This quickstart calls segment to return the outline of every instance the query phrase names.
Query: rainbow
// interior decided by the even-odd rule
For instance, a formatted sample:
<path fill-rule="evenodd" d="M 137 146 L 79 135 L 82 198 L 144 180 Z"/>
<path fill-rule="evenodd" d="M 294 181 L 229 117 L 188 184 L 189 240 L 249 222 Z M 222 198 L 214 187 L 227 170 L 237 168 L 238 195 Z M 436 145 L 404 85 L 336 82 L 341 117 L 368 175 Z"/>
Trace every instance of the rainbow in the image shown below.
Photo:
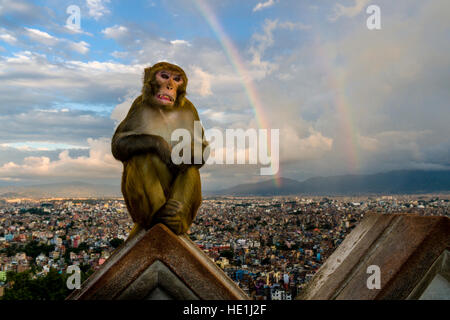
<path fill-rule="evenodd" d="M 264 115 L 264 110 L 257 91 L 250 75 L 246 68 L 244 63 L 237 49 L 222 27 L 215 14 L 207 3 L 203 0 L 193 0 L 194 3 L 213 31 L 226 54 L 228 59 L 239 76 L 246 93 L 249 102 L 254 112 L 259 129 L 270 129 L 269 125 Z M 275 185 L 280 186 L 281 182 L 280 177 L 281 168 L 274 177 Z"/>
<path fill-rule="evenodd" d="M 322 66 L 323 70 L 328 76 L 328 85 L 334 96 L 334 104 L 338 113 L 340 130 L 344 137 L 345 142 L 344 146 L 350 172 L 356 173 L 360 170 L 361 166 L 359 152 L 359 132 L 356 124 L 355 123 L 350 103 L 349 103 L 345 93 L 346 85 L 345 80 L 342 75 L 337 72 L 333 72 L 333 67 L 330 62 L 332 59 L 331 52 L 324 50 L 322 46 L 319 45 L 319 39 L 317 39 L 314 45 L 316 56 L 320 61 L 319 65 Z"/>

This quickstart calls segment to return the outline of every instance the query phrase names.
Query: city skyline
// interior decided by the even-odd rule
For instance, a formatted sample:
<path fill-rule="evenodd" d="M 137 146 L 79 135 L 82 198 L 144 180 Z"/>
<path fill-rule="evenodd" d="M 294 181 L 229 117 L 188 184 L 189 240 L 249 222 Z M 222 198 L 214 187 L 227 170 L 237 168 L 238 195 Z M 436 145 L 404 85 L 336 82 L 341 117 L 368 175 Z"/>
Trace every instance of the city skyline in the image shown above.
<path fill-rule="evenodd" d="M 290 300 L 296 297 L 319 269 L 360 221 L 372 213 L 381 216 L 402 213 L 411 216 L 449 216 L 449 196 L 404 196 L 357 197 L 310 197 L 296 196 L 274 197 L 226 197 L 205 199 L 188 233 L 189 238 L 217 265 L 244 290 L 251 299 L 264 300 Z M 65 275 L 69 266 L 76 265 L 89 274 L 102 267 L 115 250 L 126 239 L 133 224 L 127 212 L 124 201 L 120 199 L 78 199 L 42 200 L 16 201 L 0 200 L 0 300 L 3 292 L 14 287 L 6 278 L 7 273 L 30 272 L 38 278 L 51 275 L 51 271 Z M 46 296 L 45 292 L 34 293 L 41 297 Z M 15 289 L 20 295 L 21 289 Z"/>

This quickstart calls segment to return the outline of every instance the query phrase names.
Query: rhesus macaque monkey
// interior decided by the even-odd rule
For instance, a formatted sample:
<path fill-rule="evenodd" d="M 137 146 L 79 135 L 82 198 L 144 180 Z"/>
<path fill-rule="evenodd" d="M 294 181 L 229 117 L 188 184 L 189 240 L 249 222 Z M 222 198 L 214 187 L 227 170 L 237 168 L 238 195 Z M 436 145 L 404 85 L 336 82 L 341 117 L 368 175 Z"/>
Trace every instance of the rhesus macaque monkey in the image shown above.
<path fill-rule="evenodd" d="M 123 163 L 123 171 L 121 188 L 129 212 L 135 224 L 129 238 L 142 228 L 147 229 L 158 223 L 162 223 L 169 227 L 174 233 L 179 234 L 185 233 L 191 224 L 201 203 L 201 185 L 199 169 L 204 163 L 203 156 L 200 164 L 195 164 L 193 159 L 190 164 L 175 165 L 172 161 L 171 156 L 172 147 L 178 142 L 171 142 L 171 136 L 173 131 L 180 128 L 189 130 L 192 138 L 192 150 L 194 150 L 194 121 L 200 121 L 196 108 L 186 97 L 187 78 L 185 73 L 179 66 L 162 62 L 145 69 L 142 93 L 133 103 L 126 117 L 117 128 L 112 140 L 112 155 Z M 204 138 L 204 131 L 201 127 L 201 138 L 202 153 L 207 144 Z"/>

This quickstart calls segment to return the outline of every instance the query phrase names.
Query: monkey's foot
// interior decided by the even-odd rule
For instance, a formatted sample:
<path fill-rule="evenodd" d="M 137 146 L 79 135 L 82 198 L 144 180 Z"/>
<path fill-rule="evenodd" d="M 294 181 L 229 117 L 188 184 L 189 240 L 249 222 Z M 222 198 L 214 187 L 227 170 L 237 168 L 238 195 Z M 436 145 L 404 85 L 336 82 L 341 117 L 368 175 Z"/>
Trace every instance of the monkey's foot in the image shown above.
<path fill-rule="evenodd" d="M 190 217 L 190 208 L 186 205 L 179 201 L 174 199 L 169 199 L 166 203 L 155 215 L 154 224 L 162 223 L 171 229 L 175 234 L 179 235 L 185 233 L 188 229 L 192 221 Z"/>

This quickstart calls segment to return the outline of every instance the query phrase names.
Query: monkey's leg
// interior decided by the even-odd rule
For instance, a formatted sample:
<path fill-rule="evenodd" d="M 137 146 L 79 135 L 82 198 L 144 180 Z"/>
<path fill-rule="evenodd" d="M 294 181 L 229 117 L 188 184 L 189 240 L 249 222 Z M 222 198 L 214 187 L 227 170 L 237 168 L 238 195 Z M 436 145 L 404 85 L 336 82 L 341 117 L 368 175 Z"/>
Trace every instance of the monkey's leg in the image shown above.
<path fill-rule="evenodd" d="M 165 164 L 160 159 L 157 155 L 149 153 L 148 154 L 138 155 L 132 158 L 125 163 L 122 184 L 122 190 L 128 210 L 135 224 L 129 236 L 134 236 L 141 228 L 148 228 L 152 225 L 152 221 L 156 212 L 166 203 L 166 196 L 169 192 L 170 183 L 172 179 L 172 175 Z"/>
<path fill-rule="evenodd" d="M 186 232 L 194 219 L 201 202 L 201 183 L 199 169 L 193 166 L 191 166 L 177 175 L 174 181 L 166 204 L 156 213 L 155 220 L 156 223 L 161 222 L 168 226 L 175 234 L 182 234 Z"/>

